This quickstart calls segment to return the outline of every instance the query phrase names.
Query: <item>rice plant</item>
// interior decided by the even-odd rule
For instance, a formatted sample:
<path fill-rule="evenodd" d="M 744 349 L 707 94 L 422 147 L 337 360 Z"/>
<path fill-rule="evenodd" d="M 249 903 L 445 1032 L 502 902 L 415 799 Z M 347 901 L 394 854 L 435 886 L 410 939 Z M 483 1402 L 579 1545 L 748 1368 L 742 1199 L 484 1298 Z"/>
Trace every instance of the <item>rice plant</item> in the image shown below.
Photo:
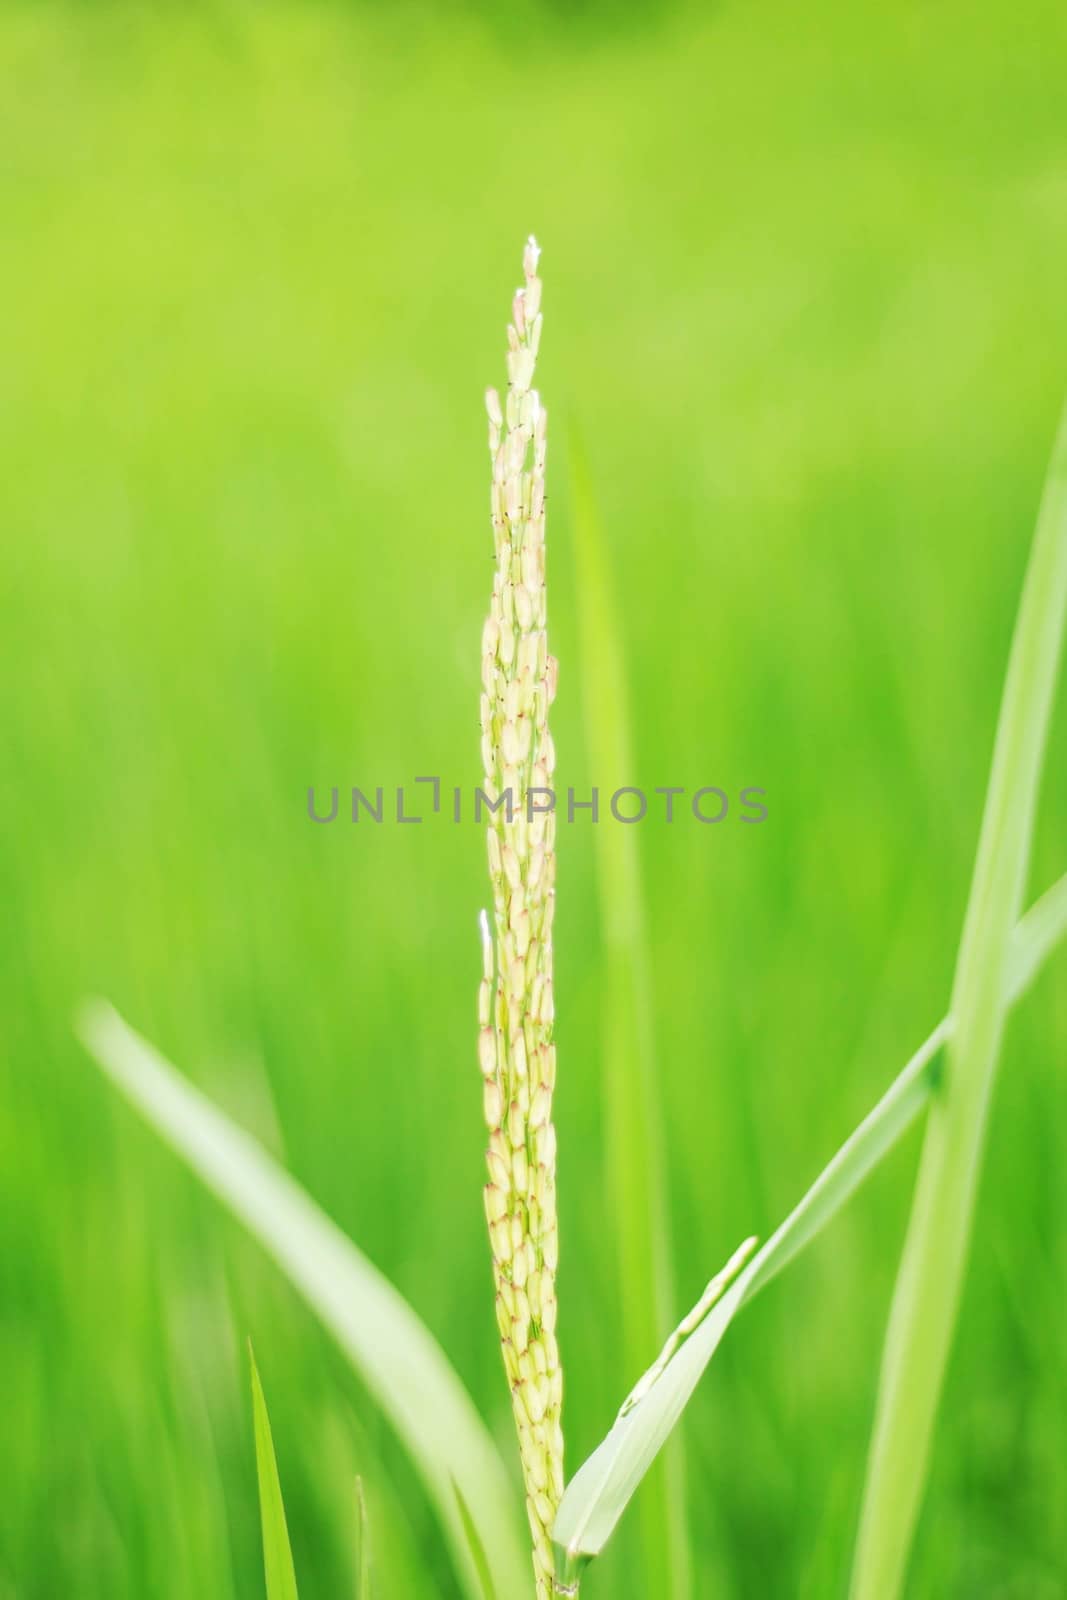
<path fill-rule="evenodd" d="M 562 1374 L 556 1337 L 558 1237 L 556 1198 L 556 1136 L 551 1114 L 555 1074 L 552 925 L 555 903 L 555 814 L 545 806 L 556 762 L 547 719 L 557 680 L 557 666 L 547 647 L 545 564 L 546 413 L 532 384 L 542 324 L 538 247 L 531 237 L 524 252 L 524 285 L 515 295 L 509 332 L 508 387 L 504 406 L 495 390 L 488 391 L 492 523 L 497 567 L 482 643 L 481 729 L 486 795 L 493 812 L 487 835 L 495 936 L 484 926 L 484 972 L 479 994 L 480 1056 L 489 1139 L 485 1201 L 494 1264 L 497 1318 L 518 1437 L 534 1551 L 538 1600 L 551 1594 L 554 1568 L 551 1531 L 563 1487 Z"/>
<path fill-rule="evenodd" d="M 819 1234 L 920 1113 L 928 1114 L 925 1152 L 886 1353 L 854 1578 L 855 1600 L 892 1600 L 902 1583 L 961 1282 L 993 1073 L 1003 1022 L 1067 930 L 1067 876 L 1020 918 L 1030 838 L 1067 605 L 1067 430 L 1057 445 L 1016 629 L 972 894 L 950 1010 L 765 1244 L 744 1240 L 659 1349 L 651 1345 L 609 1432 L 567 1484 L 563 1473 L 562 1372 L 557 1341 L 553 994 L 554 814 L 540 799 L 553 787 L 554 751 L 547 721 L 558 675 L 547 645 L 545 565 L 546 413 L 532 385 L 542 323 L 537 246 L 529 240 L 509 328 L 507 399 L 489 391 L 490 500 L 496 571 L 482 642 L 481 720 L 492 919 L 483 918 L 483 973 L 478 998 L 479 1057 L 488 1141 L 485 1200 L 501 1347 L 511 1398 L 530 1536 L 523 1530 L 515 1475 L 445 1355 L 414 1310 L 278 1165 L 101 1001 L 88 1006 L 79 1024 L 84 1041 L 108 1076 L 262 1244 L 338 1341 L 405 1446 L 445 1534 L 458 1583 L 471 1600 L 576 1594 L 673 1431 L 733 1317 Z M 253 1371 L 253 1396 L 269 1600 L 295 1600 L 296 1581 L 262 1389 Z M 599 616 L 598 649 L 621 660 L 603 591 L 603 564 L 586 560 L 584 605 Z M 687 1579 L 652 1576 L 648 1590 L 682 1596 Z M 578 520 L 594 518 L 588 489 L 575 503 Z M 594 1306 L 570 1305 L 570 1317 L 593 1317 Z M 587 553 L 597 548 L 591 524 L 582 531 Z M 361 1590 L 374 1582 L 361 1558 Z"/>

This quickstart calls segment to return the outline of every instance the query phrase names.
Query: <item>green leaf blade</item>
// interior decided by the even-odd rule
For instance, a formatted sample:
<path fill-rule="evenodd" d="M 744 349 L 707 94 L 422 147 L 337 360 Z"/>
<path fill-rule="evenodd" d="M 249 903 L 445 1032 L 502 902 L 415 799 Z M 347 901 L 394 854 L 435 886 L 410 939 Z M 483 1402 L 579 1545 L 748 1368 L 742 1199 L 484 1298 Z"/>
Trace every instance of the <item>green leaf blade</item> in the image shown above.
<path fill-rule="evenodd" d="M 357 1565 L 357 1600 L 370 1600 L 371 1592 L 370 1565 L 370 1548 L 369 1525 L 364 1486 L 362 1477 L 356 1476 L 356 1502 L 358 1547 L 356 1555 Z"/>
<path fill-rule="evenodd" d="M 466 1595 L 481 1600 L 481 1587 L 452 1485 L 459 1483 L 501 1592 L 520 1595 L 529 1587 L 529 1562 L 518 1516 L 519 1498 L 497 1448 L 463 1384 L 429 1330 L 396 1289 L 323 1212 L 292 1177 L 104 1002 L 96 1001 L 83 1008 L 78 1031 L 88 1051 L 135 1108 L 259 1242 L 336 1339 L 408 1451 L 441 1522 Z"/>
<path fill-rule="evenodd" d="M 735 1315 L 827 1226 L 925 1107 L 936 1083 L 939 1053 L 955 1031 L 952 1016 L 943 1019 L 913 1056 L 878 1103 L 835 1154 L 794 1209 L 733 1282 L 637 1406 L 616 1421 L 611 1430 L 567 1486 L 553 1529 L 560 1582 L 575 1583 L 584 1567 L 602 1551 L 660 1448 L 665 1442 Z M 1067 932 L 1067 875 L 1033 906 L 1013 932 L 1004 982 L 1007 1005 L 1016 1005 Z"/>
<path fill-rule="evenodd" d="M 298 1600 L 298 1591 L 268 1411 L 256 1362 L 250 1346 L 249 1353 L 250 1361 L 254 1432 L 267 1600 Z"/>
<path fill-rule="evenodd" d="M 943 1083 L 931 1109 L 885 1341 L 851 1589 L 852 1600 L 895 1600 L 902 1589 L 924 1489 L 935 1424 L 963 1286 L 990 1107 L 1007 1006 L 1003 980 L 1011 957 L 1011 935 L 1025 888 L 1041 773 L 1067 618 L 1067 412 L 1055 446 L 1023 588 L 1004 689 L 976 862 L 957 962 L 952 1007 L 956 1022 Z"/>
<path fill-rule="evenodd" d="M 934 1060 L 948 1032 L 943 1022 L 914 1056 L 880 1102 L 846 1142 L 769 1241 L 756 1254 L 669 1363 L 647 1395 L 630 1412 L 618 1418 L 603 1442 L 568 1484 L 552 1532 L 561 1557 L 561 1576 L 572 1582 L 584 1563 L 601 1553 L 622 1514 L 675 1425 L 734 1316 L 761 1288 L 765 1287 L 832 1218 L 923 1107 L 929 1097 Z"/>
<path fill-rule="evenodd" d="M 488 1560 L 476 1526 L 459 1486 L 454 1484 L 457 1507 L 466 1535 L 473 1563 L 478 1574 L 482 1587 L 483 1600 L 498 1600 Z"/>

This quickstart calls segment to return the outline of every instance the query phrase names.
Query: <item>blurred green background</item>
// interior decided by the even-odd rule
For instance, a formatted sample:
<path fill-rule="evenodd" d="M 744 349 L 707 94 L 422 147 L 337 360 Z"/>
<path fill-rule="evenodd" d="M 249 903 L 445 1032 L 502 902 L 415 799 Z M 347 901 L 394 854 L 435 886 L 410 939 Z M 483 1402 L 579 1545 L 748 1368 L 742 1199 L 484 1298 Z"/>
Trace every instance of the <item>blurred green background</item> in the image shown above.
<path fill-rule="evenodd" d="M 76 1001 L 99 991 L 269 1144 L 415 1303 L 508 1443 L 480 1200 L 482 1131 L 473 1035 L 484 847 L 475 826 L 312 827 L 307 785 L 478 781 L 478 640 L 492 570 L 481 389 L 503 378 L 503 332 L 526 232 L 542 239 L 546 320 L 540 385 L 550 411 L 550 607 L 562 678 L 555 723 L 561 782 L 764 786 L 765 827 L 641 827 L 682 1310 L 743 1234 L 767 1233 L 944 1010 L 974 850 L 1010 627 L 1067 368 L 1067 14 L 1061 4 L 726 4 L 716 8 L 367 8 L 322 4 L 10 5 L 0 15 L 0 437 L 0 1017 L 1 1596 L 6 1600 L 253 1600 L 262 1590 L 244 1339 L 253 1336 L 268 1395 L 305 1600 L 352 1593 L 354 1473 L 367 1478 L 383 1597 L 455 1594 L 441 1543 L 410 1471 L 341 1357 L 262 1256 L 103 1083 L 70 1034 Z M 909 1593 L 1028 1600 L 1067 1595 L 1067 1390 L 1061 1333 L 1067 1266 L 1067 959 L 1060 953 L 1008 1032 L 967 1290 Z M 913 1136 L 815 1248 L 733 1329 L 686 1418 L 698 1596 L 838 1596 L 846 1579 L 882 1335 L 918 1146 Z M 557 933 L 563 1340 L 571 1468 L 598 1440 L 632 1380 L 613 1350 L 614 1273 L 600 1091 L 600 946 L 589 826 L 561 828 Z M 580 424 L 610 540 L 634 708 L 635 774 L 591 774 L 583 753 L 564 439 Z M 1067 867 L 1067 713 L 1058 708 L 1033 871 L 1035 893 Z M 627 1531 L 587 1584 L 590 1596 L 636 1597 Z"/>

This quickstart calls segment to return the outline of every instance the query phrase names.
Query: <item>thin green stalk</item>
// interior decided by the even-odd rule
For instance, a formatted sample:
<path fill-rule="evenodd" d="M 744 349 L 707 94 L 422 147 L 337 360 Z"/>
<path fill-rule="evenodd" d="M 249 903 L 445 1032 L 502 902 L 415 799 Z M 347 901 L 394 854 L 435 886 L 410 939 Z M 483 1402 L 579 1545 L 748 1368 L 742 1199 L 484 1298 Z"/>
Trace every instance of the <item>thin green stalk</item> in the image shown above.
<path fill-rule="evenodd" d="M 637 840 L 630 828 L 607 823 L 594 829 L 600 920 L 604 945 L 603 1036 L 606 1123 L 613 1232 L 617 1250 L 621 1296 L 620 1354 L 627 1377 L 642 1370 L 676 1321 L 661 1109 L 659 1098 L 650 968 Z M 584 456 L 572 431 L 571 470 L 579 628 L 579 674 L 583 690 L 584 730 L 591 768 L 601 781 L 622 784 L 632 781 L 633 769 L 624 657 L 601 526 Z M 686 1511 L 686 1473 L 682 1439 L 678 1434 L 644 1485 L 639 1508 L 645 1592 L 687 1600 L 692 1586 Z"/>
<path fill-rule="evenodd" d="M 1036 802 L 1067 611 L 1067 416 L 1055 446 L 1015 629 L 977 858 L 957 964 L 952 1003 L 956 1023 L 943 1080 L 931 1106 L 909 1226 L 888 1325 L 851 1590 L 852 1600 L 895 1600 L 902 1587 L 923 1491 L 936 1413 L 956 1319 L 971 1230 L 990 1099 L 1006 1010 L 1003 976 L 1025 886 Z"/>

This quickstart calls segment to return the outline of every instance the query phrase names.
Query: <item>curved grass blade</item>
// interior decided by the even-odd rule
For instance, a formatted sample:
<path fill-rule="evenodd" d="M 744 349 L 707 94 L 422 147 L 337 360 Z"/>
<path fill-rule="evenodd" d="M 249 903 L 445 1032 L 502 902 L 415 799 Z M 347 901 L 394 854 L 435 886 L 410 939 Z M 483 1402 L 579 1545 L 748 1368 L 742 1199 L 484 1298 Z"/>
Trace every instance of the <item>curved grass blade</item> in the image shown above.
<path fill-rule="evenodd" d="M 734 1280 L 669 1361 L 636 1405 L 622 1414 L 567 1487 L 553 1529 L 560 1584 L 575 1585 L 585 1565 L 601 1552 L 622 1514 L 682 1412 L 733 1317 L 827 1225 L 927 1103 L 937 1080 L 938 1054 L 954 1032 L 953 1018 L 944 1018 L 911 1059 L 879 1102 L 841 1147 L 785 1221 Z M 1067 931 L 1067 880 L 1065 876 L 1037 902 L 1017 926 L 1010 946 L 1004 985 L 1007 1005 L 1016 1004 Z"/>
<path fill-rule="evenodd" d="M 255 1446 L 260 1507 L 267 1600 L 298 1600 L 297 1586 L 269 1418 L 261 1382 L 251 1345 L 249 1349 Z"/>
<path fill-rule="evenodd" d="M 603 953 L 602 1055 L 612 1230 L 618 1262 L 621 1324 L 615 1341 L 624 1370 L 634 1370 L 664 1339 L 676 1320 L 668 1203 L 650 965 L 636 830 L 622 826 L 593 829 Z M 634 781 L 625 662 L 606 545 L 588 467 L 574 426 L 569 437 L 579 643 L 579 668 L 590 769 L 605 783 L 626 784 Z M 687 1600 L 692 1590 L 683 1440 L 677 1436 L 646 1486 L 639 1513 L 645 1591 Z"/>
<path fill-rule="evenodd" d="M 895 1600 L 903 1585 L 922 1498 L 939 1404 L 963 1287 L 990 1106 L 1007 1008 L 1002 982 L 1012 932 L 1024 892 L 1044 756 L 1067 619 L 1067 411 L 1056 440 L 1018 612 L 1001 706 L 978 850 L 957 962 L 952 1001 L 956 1024 L 943 1083 L 931 1109 L 886 1333 L 851 1590 L 852 1600 Z"/>
<path fill-rule="evenodd" d="M 467 1595 L 482 1600 L 482 1590 L 452 1486 L 459 1484 L 501 1593 L 520 1596 L 529 1589 L 529 1563 L 520 1532 L 517 1494 L 499 1453 L 464 1386 L 428 1329 L 400 1294 L 299 1186 L 247 1133 L 231 1121 L 102 1001 L 86 1006 L 79 1021 L 80 1036 L 97 1063 L 153 1127 L 260 1242 L 340 1344 L 405 1445 L 441 1521 Z"/>

